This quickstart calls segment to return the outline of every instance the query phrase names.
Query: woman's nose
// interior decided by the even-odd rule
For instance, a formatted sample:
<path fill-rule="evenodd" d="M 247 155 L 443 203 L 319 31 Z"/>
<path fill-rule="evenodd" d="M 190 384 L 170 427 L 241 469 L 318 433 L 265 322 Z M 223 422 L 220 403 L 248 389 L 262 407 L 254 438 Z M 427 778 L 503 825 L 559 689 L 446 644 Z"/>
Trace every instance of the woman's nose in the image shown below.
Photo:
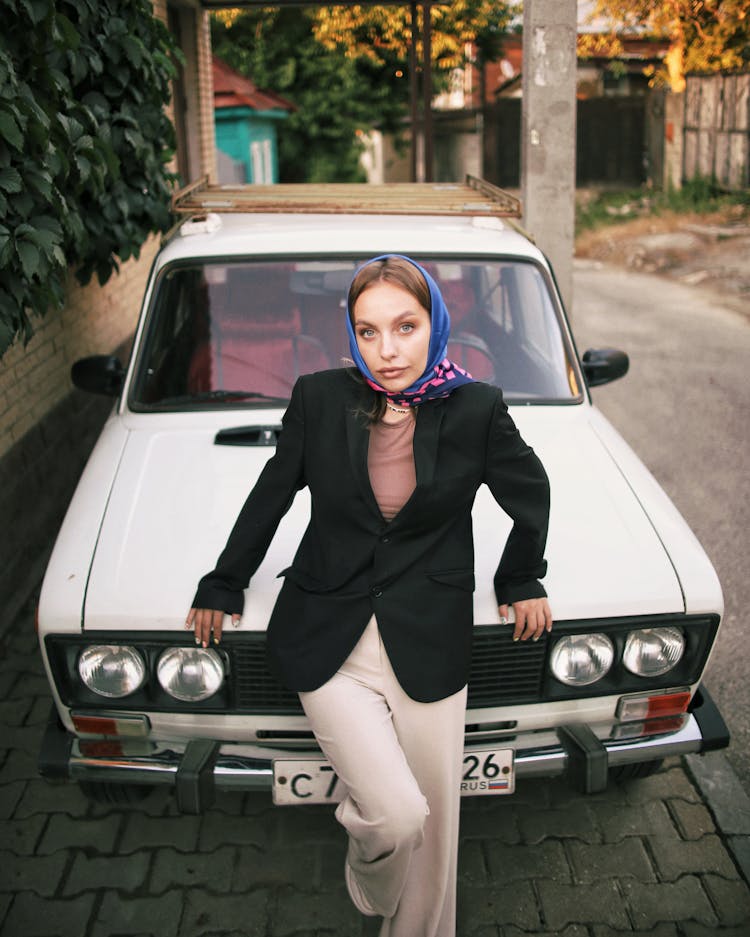
<path fill-rule="evenodd" d="M 381 358 L 388 360 L 392 358 L 396 355 L 397 351 L 394 341 L 390 336 L 385 336 L 381 339 L 380 352 Z"/>

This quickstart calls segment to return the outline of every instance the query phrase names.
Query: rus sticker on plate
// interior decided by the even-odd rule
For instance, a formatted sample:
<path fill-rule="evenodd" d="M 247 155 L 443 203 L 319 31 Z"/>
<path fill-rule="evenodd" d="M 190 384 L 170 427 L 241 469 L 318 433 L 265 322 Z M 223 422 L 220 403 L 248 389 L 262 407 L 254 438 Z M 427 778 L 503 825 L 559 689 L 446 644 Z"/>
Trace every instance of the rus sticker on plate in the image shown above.
<path fill-rule="evenodd" d="M 346 796 L 347 788 L 335 774 L 331 765 L 318 756 L 312 756 L 295 759 L 275 759 L 273 763 L 273 800 L 276 805 L 292 805 L 322 803 L 337 803 Z M 509 749 L 492 750 L 484 749 L 471 749 L 464 752 L 460 790 L 461 796 L 501 795 L 514 793 L 515 785 L 513 751 Z"/>

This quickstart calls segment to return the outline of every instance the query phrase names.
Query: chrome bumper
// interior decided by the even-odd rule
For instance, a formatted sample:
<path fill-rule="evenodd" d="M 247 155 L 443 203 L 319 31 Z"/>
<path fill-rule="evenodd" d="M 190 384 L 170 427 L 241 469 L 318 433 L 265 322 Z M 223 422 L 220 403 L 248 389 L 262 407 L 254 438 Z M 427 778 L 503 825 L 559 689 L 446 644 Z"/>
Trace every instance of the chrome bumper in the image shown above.
<path fill-rule="evenodd" d="M 39 759 L 39 772 L 47 778 L 140 785 L 166 784 L 176 788 L 179 805 L 184 812 L 198 813 L 211 804 L 214 789 L 270 790 L 272 783 L 272 759 L 237 755 L 236 746 L 203 739 L 189 741 L 181 752 L 167 748 L 140 753 L 129 743 L 125 755 L 103 751 L 84 755 L 79 740 L 61 727 L 54 709 L 45 734 Z M 672 733 L 615 741 L 598 739 L 587 725 L 563 726 L 557 729 L 558 744 L 541 747 L 515 747 L 515 772 L 517 778 L 566 776 L 574 787 L 586 793 L 593 793 L 606 787 L 608 768 L 727 747 L 729 736 L 726 725 L 707 691 L 700 687 L 683 727 Z M 486 743 L 486 749 L 498 748 L 498 739 Z M 472 743 L 472 749 L 481 748 L 482 744 Z M 292 752 L 278 752 L 290 758 Z"/>

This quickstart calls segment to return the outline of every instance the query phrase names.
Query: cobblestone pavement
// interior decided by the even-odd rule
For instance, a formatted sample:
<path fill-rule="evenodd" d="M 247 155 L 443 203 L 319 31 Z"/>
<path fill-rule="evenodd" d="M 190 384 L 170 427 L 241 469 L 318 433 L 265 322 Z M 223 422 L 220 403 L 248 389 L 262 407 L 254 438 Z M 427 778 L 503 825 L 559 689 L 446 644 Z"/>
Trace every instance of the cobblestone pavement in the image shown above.
<path fill-rule="evenodd" d="M 160 789 L 135 806 L 115 807 L 90 804 L 74 785 L 49 783 L 37 777 L 36 758 L 50 700 L 28 611 L 0 645 L 0 701 L 3 728 L 0 746 L 0 937 L 342 937 L 373 937 L 379 922 L 361 918 L 350 905 L 343 883 L 344 839 L 329 807 L 274 808 L 268 794 L 219 794 L 215 807 L 202 816 L 179 816 L 170 793 Z M 658 937 L 750 936 L 750 811 L 739 783 L 719 754 L 672 761 L 656 776 L 587 797 L 575 795 L 561 782 L 525 781 L 513 797 L 468 799 L 462 805 L 458 937 L 520 937 L 525 934 L 567 937 L 609 937 L 633 933 Z"/>

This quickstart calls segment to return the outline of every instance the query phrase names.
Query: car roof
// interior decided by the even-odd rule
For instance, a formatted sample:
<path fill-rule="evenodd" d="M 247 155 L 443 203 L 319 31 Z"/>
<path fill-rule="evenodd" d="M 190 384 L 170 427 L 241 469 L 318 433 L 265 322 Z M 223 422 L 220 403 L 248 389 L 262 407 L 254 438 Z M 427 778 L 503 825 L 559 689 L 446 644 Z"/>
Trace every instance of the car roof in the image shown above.
<path fill-rule="evenodd" d="M 249 213 L 207 214 L 179 223 L 166 240 L 156 266 L 196 258 L 340 256 L 370 257 L 382 253 L 400 253 L 429 256 L 444 255 L 454 257 L 511 256 L 547 264 L 542 252 L 510 222 L 499 218 L 470 216 L 456 217 L 424 215 Z"/>

